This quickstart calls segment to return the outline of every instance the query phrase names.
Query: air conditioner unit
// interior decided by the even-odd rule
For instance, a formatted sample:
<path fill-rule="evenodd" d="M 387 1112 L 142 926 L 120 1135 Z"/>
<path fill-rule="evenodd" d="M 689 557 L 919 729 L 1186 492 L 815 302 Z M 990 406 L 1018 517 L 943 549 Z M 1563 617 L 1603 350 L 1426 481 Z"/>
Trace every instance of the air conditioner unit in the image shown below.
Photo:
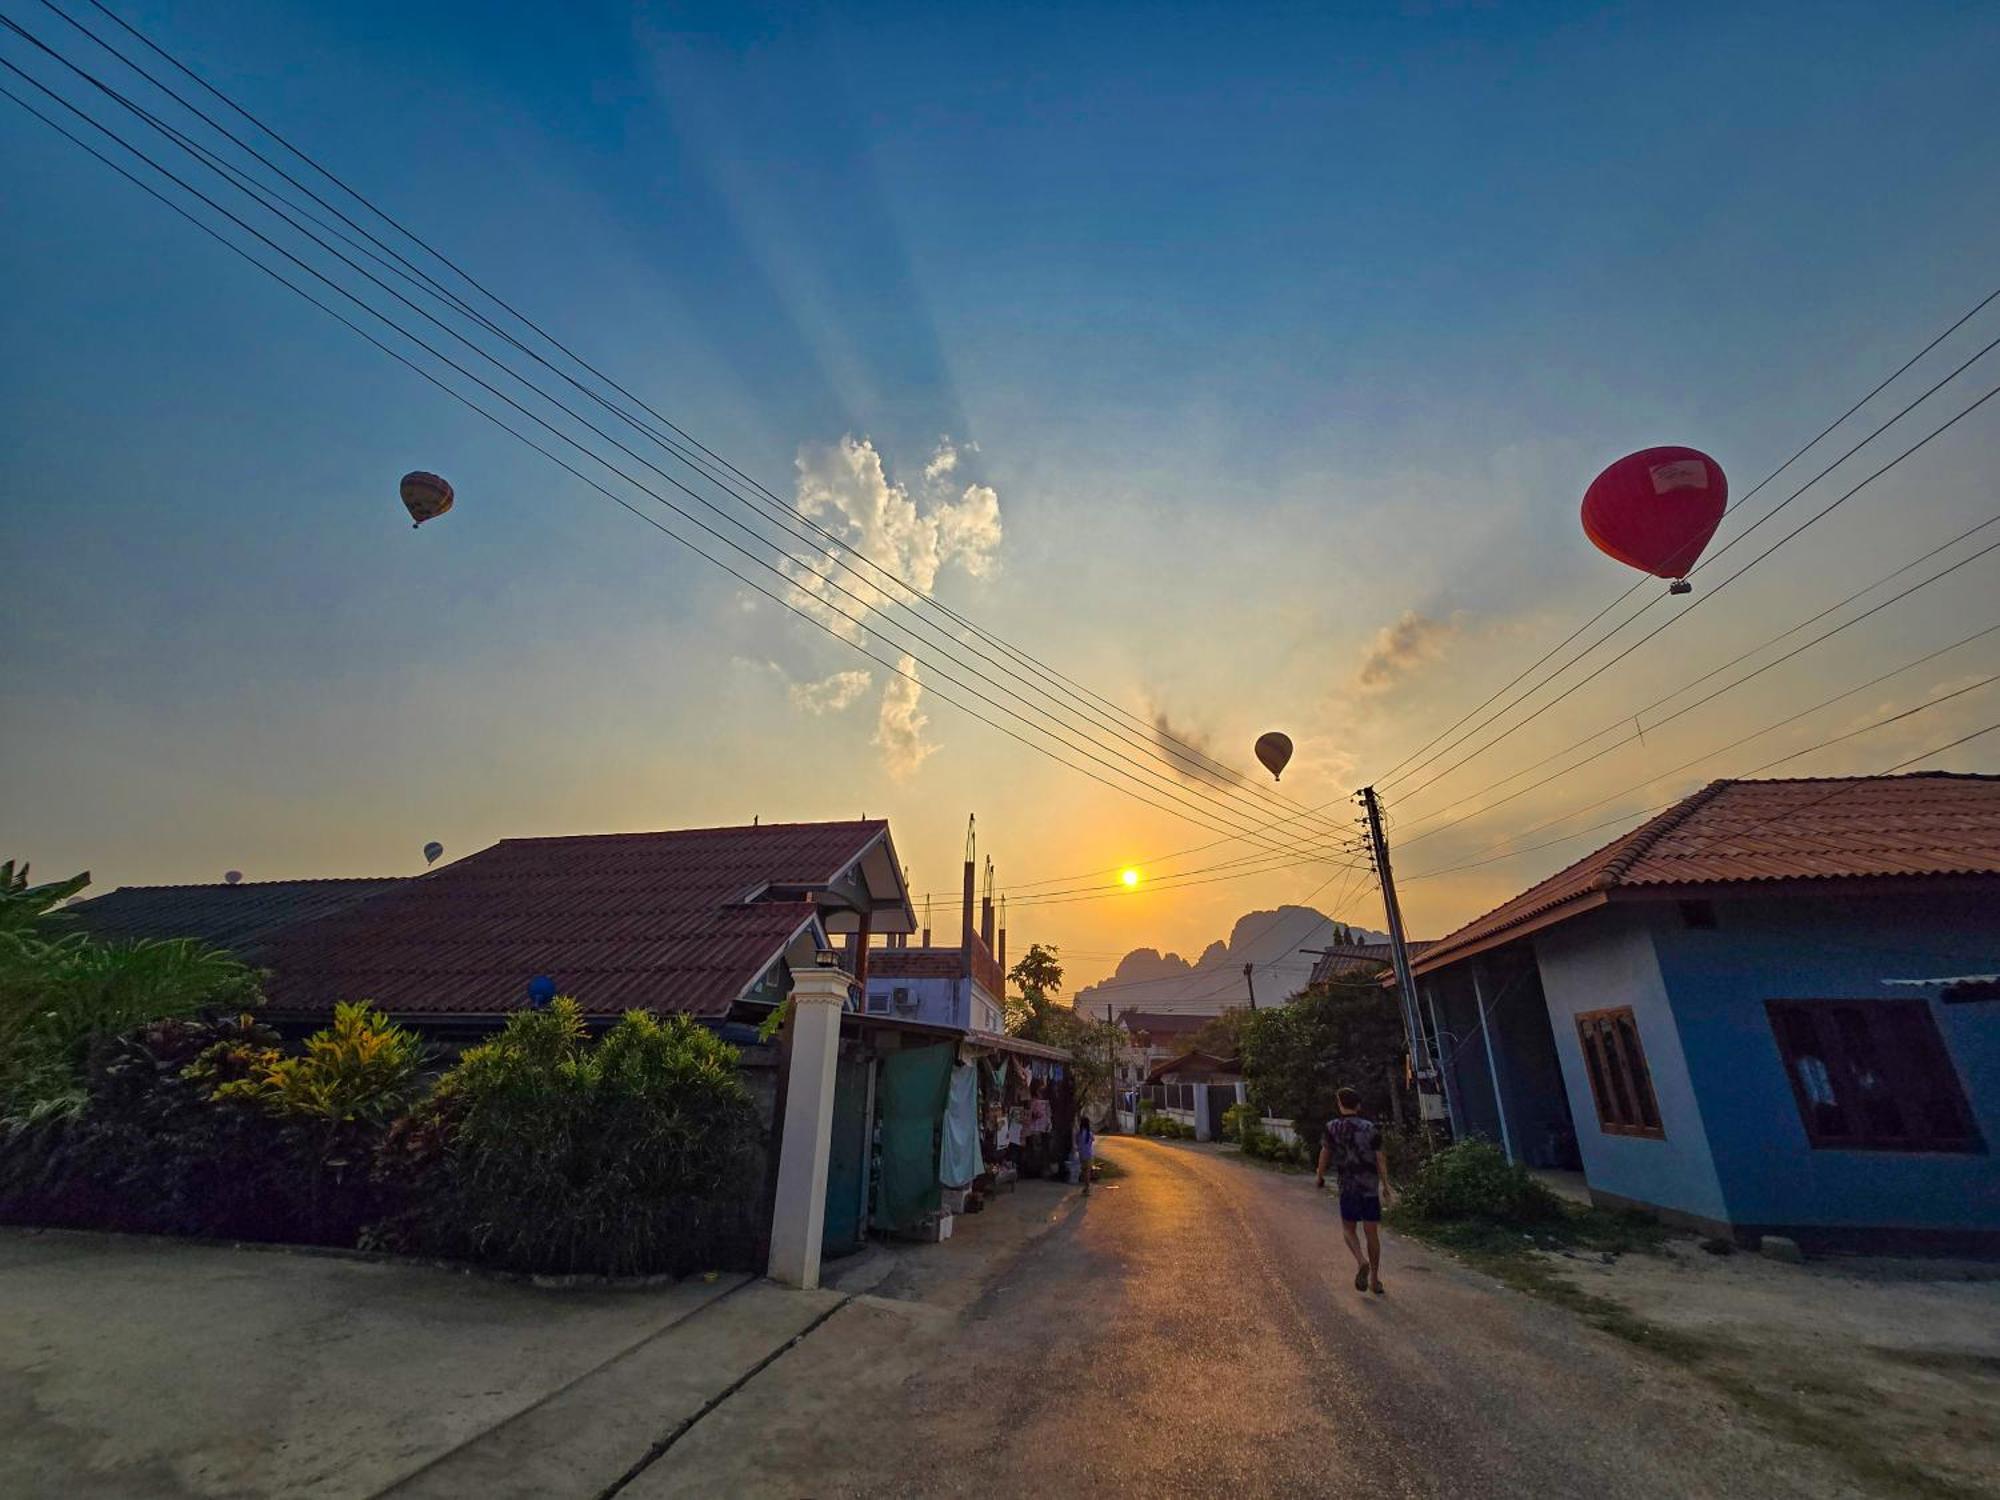
<path fill-rule="evenodd" d="M 919 1001 L 910 988 L 899 985 L 892 990 L 892 1004 L 896 1013 L 904 1015 L 914 1014 L 919 1008 Z"/>

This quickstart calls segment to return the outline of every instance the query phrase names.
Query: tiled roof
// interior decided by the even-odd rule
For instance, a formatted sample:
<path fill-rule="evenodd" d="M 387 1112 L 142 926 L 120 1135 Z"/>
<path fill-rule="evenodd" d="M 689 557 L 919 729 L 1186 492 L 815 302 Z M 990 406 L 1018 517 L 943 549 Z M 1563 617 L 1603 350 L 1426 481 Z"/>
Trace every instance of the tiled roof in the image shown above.
<path fill-rule="evenodd" d="M 1189 1051 L 1174 1058 L 1163 1061 L 1150 1070 L 1144 1082 L 1150 1084 L 1162 1081 L 1169 1073 L 1185 1073 L 1191 1075 L 1188 1081 L 1219 1076 L 1240 1076 L 1240 1063 L 1234 1058 L 1221 1058 L 1197 1051 Z"/>
<path fill-rule="evenodd" d="M 1610 899 L 1613 894 L 1793 881 L 1869 880 L 2000 875 L 2000 776 L 1918 773 L 1891 777 L 1717 781 L 1440 941 L 1414 967 L 1426 973 L 1523 931 L 1535 930 Z"/>
<path fill-rule="evenodd" d="M 964 976 L 967 964 L 963 949 L 901 948 L 870 948 L 868 965 L 870 978 L 955 978 Z"/>
<path fill-rule="evenodd" d="M 82 930 L 107 941 L 193 937 L 252 962 L 260 961 L 261 945 L 279 930 L 297 923 L 324 917 L 404 882 L 407 877 L 384 877 L 122 887 L 98 897 L 71 903 L 65 910 Z"/>
<path fill-rule="evenodd" d="M 813 901 L 788 894 L 832 882 L 886 834 L 886 823 L 874 820 L 507 840 L 339 914 L 286 932 L 272 946 L 270 1000 L 279 1012 L 325 1012 L 338 1000 L 369 1000 L 398 1015 L 489 1015 L 522 1006 L 530 979 L 546 973 L 590 1015 L 615 1015 L 631 1007 L 720 1017 L 777 960 L 815 915 Z"/>
<path fill-rule="evenodd" d="M 1315 964 L 1308 982 L 1317 985 L 1345 978 L 1372 978 L 1392 965 L 1391 944 L 1383 943 L 1335 945 L 1324 951 Z M 1434 945 L 1434 940 L 1408 940 L 1406 945 L 1412 961 Z"/>
<path fill-rule="evenodd" d="M 1146 1012 L 1129 1009 L 1118 1014 L 1117 1023 L 1129 1031 L 1166 1035 L 1196 1032 L 1209 1022 L 1215 1019 L 1214 1015 Z"/>

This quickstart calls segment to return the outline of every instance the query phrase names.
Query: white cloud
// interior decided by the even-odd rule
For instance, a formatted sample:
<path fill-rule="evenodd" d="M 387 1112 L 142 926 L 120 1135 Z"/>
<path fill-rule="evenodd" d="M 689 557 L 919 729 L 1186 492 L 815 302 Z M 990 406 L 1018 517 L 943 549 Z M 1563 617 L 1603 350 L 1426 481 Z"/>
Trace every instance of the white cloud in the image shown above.
<path fill-rule="evenodd" d="M 947 435 L 941 439 L 931 459 L 925 466 L 924 477 L 927 485 L 936 485 L 956 470 L 959 460 L 959 452 Z"/>
<path fill-rule="evenodd" d="M 955 564 L 971 576 L 984 576 L 993 569 L 1003 534 L 998 495 L 989 485 L 967 484 L 956 498 L 929 492 L 919 500 L 903 485 L 890 480 L 873 441 L 848 436 L 828 447 L 802 450 L 797 460 L 796 508 L 837 534 L 854 551 L 923 593 L 930 594 L 943 567 Z M 905 598 L 901 590 L 831 546 L 813 560 L 815 573 L 797 565 L 786 566 L 793 581 L 793 599 L 847 639 L 859 639 L 868 614 L 892 600 Z M 930 462 L 933 469 L 947 450 L 953 457 L 939 478 L 956 467 L 959 451 L 946 441 Z M 837 578 L 843 593 L 827 580 Z"/>
<path fill-rule="evenodd" d="M 870 671 L 856 669 L 836 672 L 820 680 L 811 682 L 791 682 L 787 690 L 789 699 L 794 708 L 815 715 L 841 712 L 853 705 L 873 683 Z"/>
<path fill-rule="evenodd" d="M 1395 686 L 1418 667 L 1441 658 L 1458 628 L 1456 623 L 1425 616 L 1407 609 L 1397 621 L 1379 630 L 1366 651 L 1355 678 L 1355 687 L 1362 692 L 1381 693 Z"/>
<path fill-rule="evenodd" d="M 899 670 L 909 676 L 891 676 L 883 692 L 874 743 L 882 751 L 886 768 L 894 779 L 902 780 L 913 774 L 939 747 L 924 737 L 928 719 L 920 707 L 922 688 L 916 680 L 917 665 L 913 657 L 905 653 L 899 660 Z"/>

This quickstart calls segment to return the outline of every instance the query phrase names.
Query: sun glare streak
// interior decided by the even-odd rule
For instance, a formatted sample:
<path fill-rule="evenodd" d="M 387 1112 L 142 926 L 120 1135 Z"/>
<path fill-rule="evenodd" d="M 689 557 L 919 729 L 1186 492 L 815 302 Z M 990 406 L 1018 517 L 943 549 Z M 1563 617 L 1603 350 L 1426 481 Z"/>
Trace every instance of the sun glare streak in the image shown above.
<path fill-rule="evenodd" d="M 1140 879 L 1140 872 L 1135 868 L 1128 867 L 1122 871 L 1120 879 L 1127 888 L 1137 887 Z"/>

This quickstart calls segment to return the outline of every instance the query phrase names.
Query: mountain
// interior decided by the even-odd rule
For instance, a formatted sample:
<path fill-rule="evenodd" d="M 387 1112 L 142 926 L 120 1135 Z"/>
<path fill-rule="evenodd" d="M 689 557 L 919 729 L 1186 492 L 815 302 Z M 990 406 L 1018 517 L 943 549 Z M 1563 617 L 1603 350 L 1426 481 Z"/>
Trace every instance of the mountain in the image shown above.
<path fill-rule="evenodd" d="M 1275 909 L 1248 913 L 1236 921 L 1227 939 L 1212 942 L 1192 961 L 1176 953 L 1146 947 L 1129 951 L 1107 979 L 1076 992 L 1074 1004 L 1098 1017 L 1109 1003 L 1114 1014 L 1127 1008 L 1169 1013 L 1214 1014 L 1249 1003 L 1242 966 L 1256 964 L 1254 979 L 1258 1004 L 1276 1004 L 1288 999 L 1305 986 L 1318 955 L 1300 950 L 1327 946 L 1333 935 L 1333 920 L 1315 909 L 1289 905 Z M 1351 929 L 1357 941 L 1384 942 L 1386 935 L 1353 925 Z"/>

